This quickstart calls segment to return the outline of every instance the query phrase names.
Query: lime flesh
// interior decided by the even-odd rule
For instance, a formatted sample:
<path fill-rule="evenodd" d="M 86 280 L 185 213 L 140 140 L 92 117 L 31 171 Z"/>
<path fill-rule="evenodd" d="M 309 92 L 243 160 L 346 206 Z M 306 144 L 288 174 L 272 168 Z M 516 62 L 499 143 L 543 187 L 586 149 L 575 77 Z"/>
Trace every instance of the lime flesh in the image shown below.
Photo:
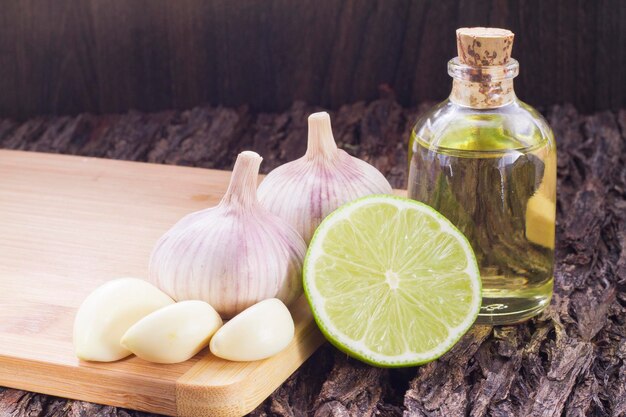
<path fill-rule="evenodd" d="M 326 218 L 318 228 L 310 244 L 304 264 L 304 289 L 317 324 L 331 343 L 351 356 L 373 365 L 385 367 L 399 367 L 419 365 L 436 359 L 451 348 L 472 325 L 479 313 L 481 301 L 481 285 L 478 267 L 473 251 L 465 236 L 440 214 L 430 207 L 413 200 L 385 195 L 375 195 L 362 198 L 341 207 Z"/>

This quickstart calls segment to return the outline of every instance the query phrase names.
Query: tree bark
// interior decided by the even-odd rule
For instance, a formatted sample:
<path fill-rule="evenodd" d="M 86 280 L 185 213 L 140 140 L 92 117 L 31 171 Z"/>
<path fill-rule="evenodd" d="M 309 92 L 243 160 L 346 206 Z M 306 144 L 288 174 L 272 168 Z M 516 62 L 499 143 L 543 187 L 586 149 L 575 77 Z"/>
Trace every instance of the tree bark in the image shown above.
<path fill-rule="evenodd" d="M 326 344 L 253 412 L 252 416 L 347 416 L 351 415 L 414 416 L 626 416 L 626 110 L 581 115 L 570 105 L 550 107 L 546 115 L 556 134 L 558 150 L 558 202 L 555 291 L 551 306 L 538 317 L 520 325 L 496 327 L 476 326 L 447 354 L 435 362 L 419 367 L 402 369 L 378 369 L 349 358 Z M 302 155 L 306 145 L 306 116 L 319 108 L 296 102 L 284 113 L 256 114 L 245 108 L 198 107 L 184 112 L 172 111 L 150 114 L 133 112 L 122 115 L 97 116 L 82 114 L 76 117 L 38 117 L 22 123 L 0 119 L 0 147 L 5 148 L 230 169 L 239 150 L 252 149 L 264 156 L 263 172 Z M 406 144 L 413 121 L 422 108 L 404 109 L 393 99 L 382 99 L 369 103 L 354 103 L 331 113 L 335 135 L 339 146 L 377 166 L 397 188 L 406 186 Z M 0 416 L 148 416 L 143 413 L 14 390 L 0 388 Z"/>

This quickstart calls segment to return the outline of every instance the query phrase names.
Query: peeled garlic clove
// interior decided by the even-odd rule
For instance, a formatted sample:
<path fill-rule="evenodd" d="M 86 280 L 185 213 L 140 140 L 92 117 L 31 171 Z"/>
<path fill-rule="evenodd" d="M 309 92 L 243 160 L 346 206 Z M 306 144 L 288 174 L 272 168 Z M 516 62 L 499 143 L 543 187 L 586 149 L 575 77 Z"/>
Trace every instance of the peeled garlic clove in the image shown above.
<path fill-rule="evenodd" d="M 82 360 L 107 362 L 121 359 L 131 354 L 129 350 L 120 345 L 120 340 L 123 334 L 137 321 L 156 310 L 174 303 L 172 299 L 157 288 L 145 281 L 135 278 L 120 278 L 108 282 L 95 289 L 83 302 L 77 312 L 74 323 L 73 340 L 76 356 Z"/>
<path fill-rule="evenodd" d="M 176 300 L 204 300 L 215 308 L 222 317 L 229 318 L 261 300 L 276 297 L 288 304 L 295 300 L 302 292 L 301 273 L 306 246 L 299 234 L 283 220 L 268 211 L 258 203 L 256 192 L 258 172 L 262 158 L 254 152 L 246 151 L 238 156 L 227 192 L 218 206 L 188 215 L 175 224 L 157 243 L 151 256 L 149 273 L 151 281 Z"/>
<path fill-rule="evenodd" d="M 210 344 L 210 351 L 216 356 L 233 361 L 254 361 L 271 357 L 286 348 L 294 337 L 294 323 L 290 313 L 286 306 L 279 299 L 269 299 L 260 302 L 248 308 L 222 326 L 212 338 Z"/>
<path fill-rule="evenodd" d="M 219 315 L 210 305 L 203 301 L 191 300 L 169 305 L 150 314 L 141 319 L 128 329 L 121 339 L 121 345 L 142 359 L 152 362 L 168 364 L 182 362 L 188 360 L 209 344 L 210 337 L 222 326 L 222 321 Z"/>
<path fill-rule="evenodd" d="M 258 193 L 261 204 L 273 213 L 284 219 L 298 231 L 307 243 L 311 241 L 314 232 L 324 218 L 341 205 L 361 197 L 372 194 L 392 194 L 392 187 L 382 174 L 373 166 L 338 149 L 333 136 L 329 115 L 325 111 L 309 115 L 308 147 L 305 156 L 281 166 L 269 173 L 259 186 Z"/>

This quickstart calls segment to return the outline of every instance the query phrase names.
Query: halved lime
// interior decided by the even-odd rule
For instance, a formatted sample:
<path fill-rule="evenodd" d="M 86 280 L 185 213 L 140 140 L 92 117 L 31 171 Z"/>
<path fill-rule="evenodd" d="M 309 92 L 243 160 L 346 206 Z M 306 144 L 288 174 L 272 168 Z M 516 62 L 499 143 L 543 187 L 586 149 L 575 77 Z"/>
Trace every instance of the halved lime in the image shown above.
<path fill-rule="evenodd" d="M 444 217 L 429 206 L 409 199 L 384 195 L 375 195 L 362 198 L 341 207 L 329 215 L 318 228 L 309 246 L 304 265 L 304 289 L 317 324 L 330 342 L 349 355 L 375 366 L 392 367 L 412 366 L 432 361 L 448 351 L 471 326 L 478 314 L 481 303 L 481 285 L 478 267 L 473 251 L 465 236 Z"/>

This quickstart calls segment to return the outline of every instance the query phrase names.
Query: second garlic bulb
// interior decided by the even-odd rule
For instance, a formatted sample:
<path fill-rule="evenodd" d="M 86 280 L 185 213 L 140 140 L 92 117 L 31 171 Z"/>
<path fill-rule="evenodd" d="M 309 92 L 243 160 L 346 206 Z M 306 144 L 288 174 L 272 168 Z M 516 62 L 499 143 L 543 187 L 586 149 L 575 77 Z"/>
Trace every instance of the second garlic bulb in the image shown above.
<path fill-rule="evenodd" d="M 308 147 L 304 156 L 281 166 L 269 173 L 259 186 L 258 193 L 261 204 L 270 211 L 288 221 L 301 235 L 308 244 L 316 229 L 325 217 L 340 206 L 355 199 L 372 194 L 392 194 L 392 188 L 388 181 L 377 169 L 366 162 L 350 155 L 337 147 L 333 136 L 329 115 L 325 111 L 309 115 Z"/>

